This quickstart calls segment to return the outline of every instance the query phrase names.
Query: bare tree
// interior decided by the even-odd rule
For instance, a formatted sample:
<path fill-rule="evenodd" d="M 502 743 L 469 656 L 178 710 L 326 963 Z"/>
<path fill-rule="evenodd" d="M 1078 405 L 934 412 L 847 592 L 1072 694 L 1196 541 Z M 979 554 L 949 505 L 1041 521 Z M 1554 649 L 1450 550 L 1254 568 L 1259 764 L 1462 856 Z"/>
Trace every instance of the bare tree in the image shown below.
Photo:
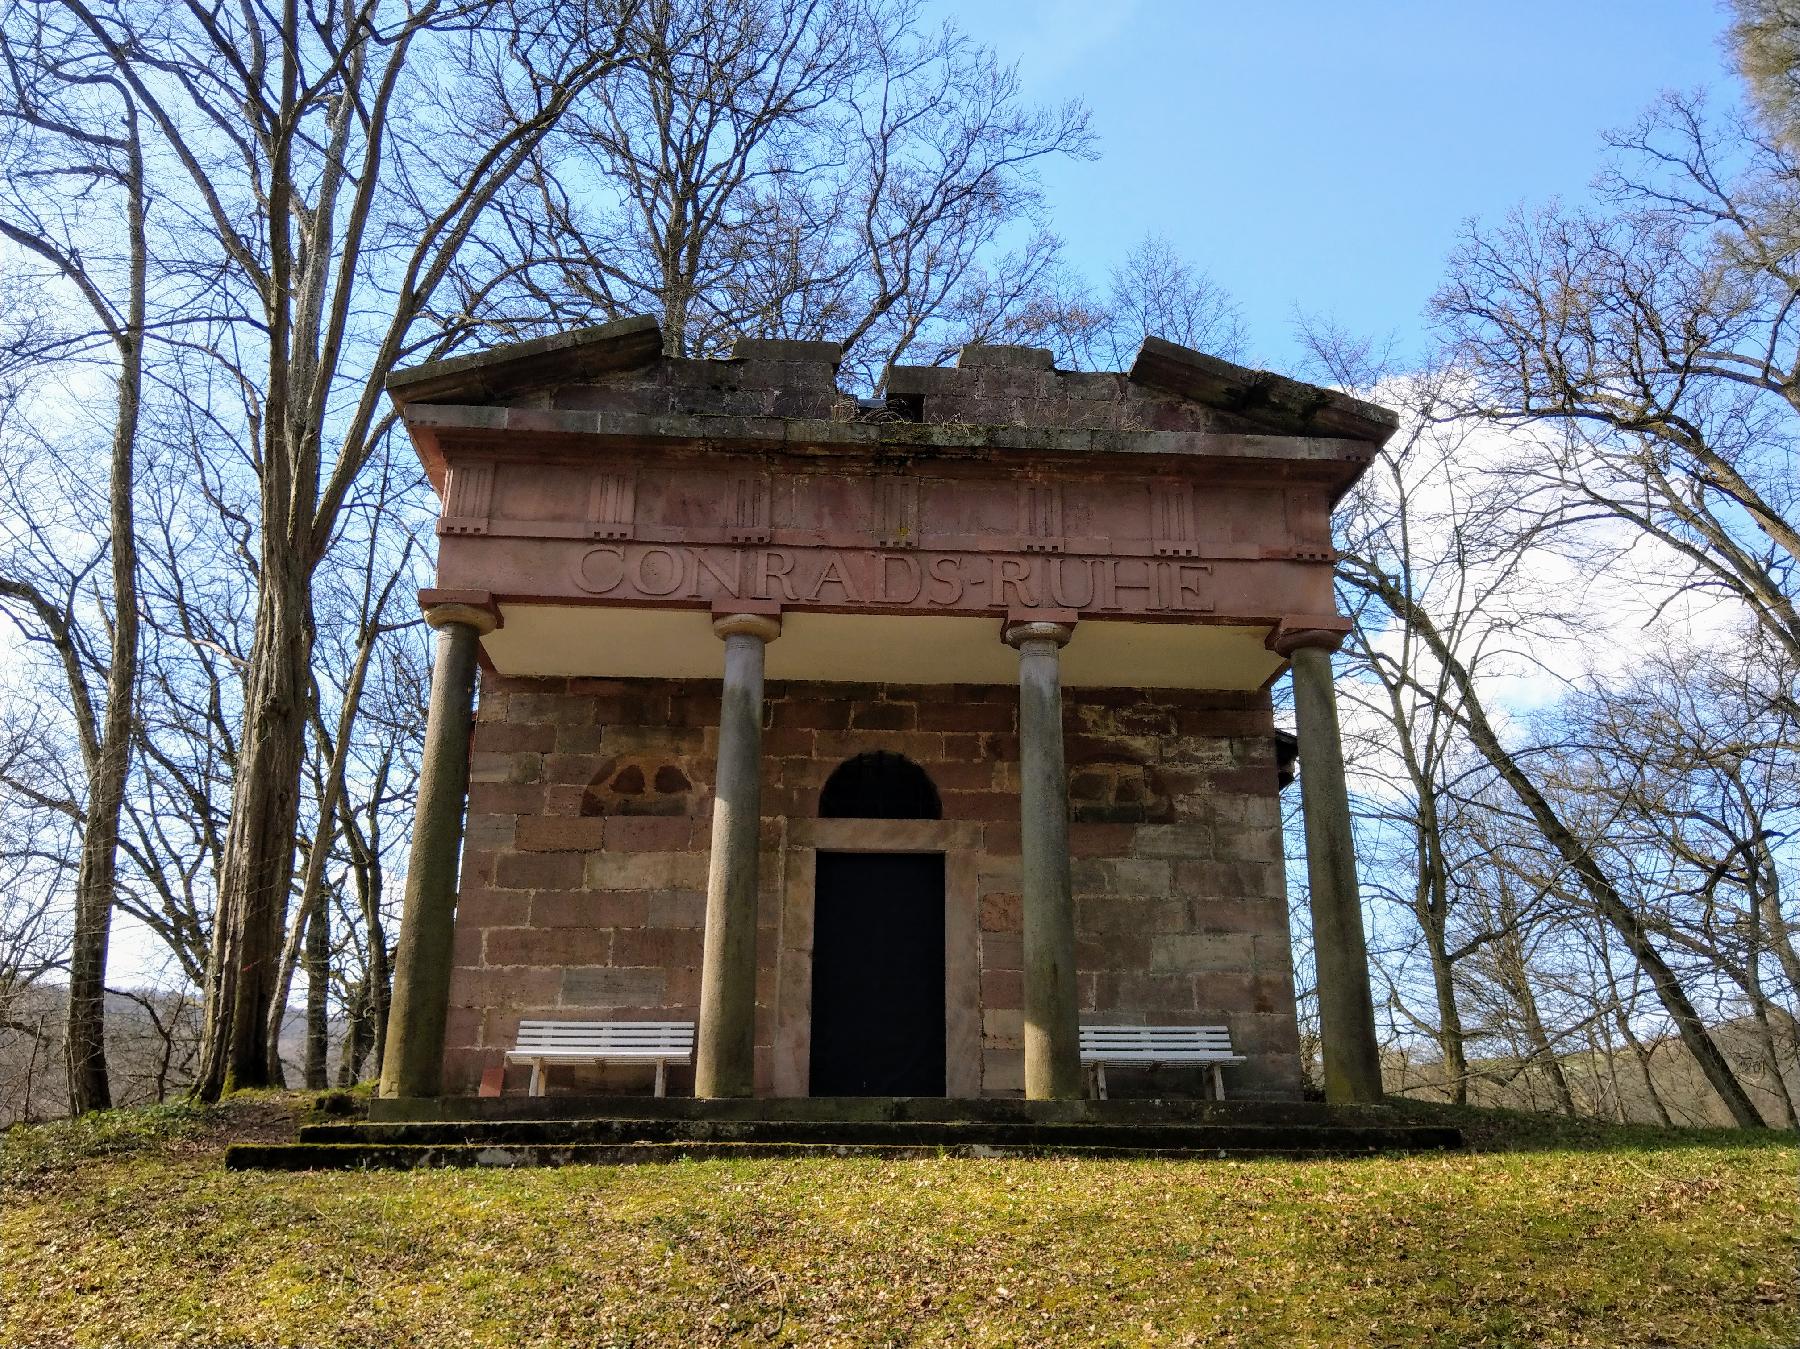
<path fill-rule="evenodd" d="M 57 734 L 43 714 L 9 696 L 0 701 L 0 1122 L 34 1118 L 39 1096 L 38 1083 L 56 1048 L 56 1018 L 43 982 L 68 968 L 69 933 L 56 899 L 79 863 L 75 826 L 66 816 L 37 808 L 37 799 L 57 793 L 55 754 L 45 752 Z"/>
<path fill-rule="evenodd" d="M 280 1074 L 279 1049 L 292 983 L 304 950 L 307 969 L 308 1086 L 324 1087 L 326 995 L 329 978 L 329 870 L 341 852 L 341 804 L 356 789 L 350 775 L 364 737 L 360 724 L 365 687 L 385 639 L 418 623 L 416 614 L 402 614 L 403 582 L 416 581 L 416 536 L 400 526 L 403 500 L 417 478 L 394 461 L 396 447 L 390 440 L 365 479 L 365 491 L 348 512 L 360 517 L 357 565 L 345 567 L 326 589 L 348 613 L 321 633 L 322 644 L 345 639 L 314 666 L 312 783 L 312 837 L 307 841 L 297 903 L 280 956 L 277 988 L 271 1003 L 268 1031 L 270 1056 L 276 1075 Z M 335 725 L 326 726 L 323 711 L 336 703 Z"/>
<path fill-rule="evenodd" d="M 1533 631 L 1542 637 L 1550 620 L 1575 622 L 1532 585 L 1545 543 L 1569 523 L 1560 497 L 1550 492 L 1519 493 L 1509 457 L 1472 461 L 1466 441 L 1450 440 L 1456 471 L 1440 475 L 1432 495 L 1439 504 L 1432 550 L 1420 557 L 1417 512 L 1379 501 L 1347 530 L 1337 576 L 1345 602 L 1366 632 L 1391 628 L 1419 649 L 1417 660 L 1387 665 L 1392 678 L 1456 728 L 1509 791 L 1557 868 L 1545 888 L 1563 877 L 1630 952 L 1710 1084 L 1740 1127 L 1759 1127 L 1761 1120 L 1683 981 L 1655 940 L 1654 926 L 1614 867 L 1606 838 L 1610 823 L 1571 812 L 1583 799 L 1559 798 L 1553 762 L 1544 765 L 1541 745 L 1509 743 L 1488 709 L 1490 681 L 1483 678 L 1483 664 L 1501 647 L 1530 669 L 1536 666 L 1525 640 Z M 1368 393 L 1367 348 L 1324 336 L 1314 346 L 1341 383 Z M 1418 410 L 1428 423 L 1463 392 L 1457 376 L 1426 385 L 1435 392 Z M 1365 642 L 1365 650 L 1380 650 L 1380 639 Z M 1403 451 L 1415 443 L 1409 435 L 1398 442 Z"/>
<path fill-rule="evenodd" d="M 0 234 L 41 265 L 87 312 L 81 331 L 62 338 L 65 349 L 98 341 L 110 351 L 115 392 L 103 523 L 96 535 L 110 570 L 109 586 L 93 595 L 84 581 L 49 590 L 16 565 L 0 574 L 0 602 L 9 602 L 60 660 L 85 773 L 80 862 L 76 882 L 65 1045 L 71 1110 L 76 1113 L 111 1105 L 105 1050 L 105 971 L 116 889 L 121 820 L 130 769 L 139 626 L 135 509 L 137 443 L 143 394 L 147 312 L 149 207 L 138 101 L 102 58 L 79 51 L 43 27 L 0 30 L 0 55 L 8 80 L 3 112 L 11 193 L 0 209 Z M 96 210 L 115 216 L 121 252 L 92 248 Z"/>
<path fill-rule="evenodd" d="M 1795 220 L 1800 217 L 1800 151 L 1737 120 L 1710 121 L 1698 100 L 1669 95 L 1633 127 L 1610 138 L 1614 162 L 1602 183 L 1609 211 L 1574 211 L 1555 206 L 1515 213 L 1495 229 L 1471 228 L 1433 305 L 1460 372 L 1459 409 L 1497 425 L 1535 428 L 1516 467 L 1524 492 L 1550 489 L 1577 508 L 1562 512 L 1560 528 L 1581 530 L 1598 513 L 1629 526 L 1623 549 L 1656 546 L 1659 566 L 1679 558 L 1690 586 L 1736 600 L 1793 659 L 1800 658 L 1800 613 L 1796 609 L 1796 566 L 1800 564 L 1800 463 L 1795 452 L 1800 410 L 1800 271 L 1794 264 Z"/>
<path fill-rule="evenodd" d="M 1147 233 L 1110 274 L 1104 305 L 1098 306 L 1104 322 L 1090 335 L 1084 365 L 1106 369 L 1127 370 L 1145 335 L 1152 335 L 1229 360 L 1242 359 L 1248 338 L 1240 309 L 1220 284 L 1182 255 L 1163 236 Z"/>
<path fill-rule="evenodd" d="M 1728 7 L 1733 21 L 1727 38 L 1760 120 L 1775 135 L 1793 144 L 1800 139 L 1800 5 L 1791 0 L 1731 0 Z"/>
<path fill-rule="evenodd" d="M 1566 793 L 1603 807 L 1607 823 L 1602 845 L 1651 929 L 1690 963 L 1689 986 L 1713 986 L 1722 1017 L 1744 1011 L 1766 1062 L 1779 1063 L 1794 1055 L 1788 1032 L 1800 1007 L 1794 915 L 1782 883 L 1781 841 L 1793 833 L 1800 801 L 1800 724 L 1760 684 L 1762 653 L 1755 650 L 1706 651 L 1672 640 L 1631 680 L 1600 687 L 1565 710 L 1568 744 L 1557 755 Z M 1800 1127 L 1786 1084 L 1778 1071 L 1769 1078 L 1778 1108 L 1790 1126 Z M 1792 672 L 1779 669 L 1776 679 L 1791 685 Z"/>
<path fill-rule="evenodd" d="M 1016 75 L 949 25 L 927 29 L 917 0 L 649 0 L 634 18 L 628 59 L 619 77 L 594 87 L 546 144 L 508 204 L 507 231 L 488 240 L 490 275 L 520 259 L 514 286 L 484 294 L 497 321 L 573 323 L 646 312 L 659 313 L 669 355 L 719 356 L 738 335 L 841 340 L 849 366 L 878 386 L 888 365 L 943 326 L 957 329 L 1001 232 L 1041 215 L 1034 167 L 1050 156 L 1090 152 L 1086 112 L 1076 102 L 1043 111 L 1022 105 Z"/>
<path fill-rule="evenodd" d="M 276 11 L 55 0 L 56 23 L 108 61 L 143 113 L 170 181 L 216 256 L 224 310 L 237 303 L 252 322 L 236 325 L 228 357 L 256 454 L 256 624 L 245 667 L 230 822 L 223 849 L 207 991 L 206 1038 L 196 1090 L 204 1097 L 270 1080 L 266 1030 L 291 879 L 308 720 L 312 579 L 334 536 L 340 512 L 381 430 L 381 389 L 387 370 L 423 340 L 414 328 L 488 206 L 570 105 L 617 60 L 622 10 L 605 0 L 573 5 L 517 0 L 304 8 L 295 0 Z M 436 80 L 458 84 L 462 98 L 433 106 Z"/>

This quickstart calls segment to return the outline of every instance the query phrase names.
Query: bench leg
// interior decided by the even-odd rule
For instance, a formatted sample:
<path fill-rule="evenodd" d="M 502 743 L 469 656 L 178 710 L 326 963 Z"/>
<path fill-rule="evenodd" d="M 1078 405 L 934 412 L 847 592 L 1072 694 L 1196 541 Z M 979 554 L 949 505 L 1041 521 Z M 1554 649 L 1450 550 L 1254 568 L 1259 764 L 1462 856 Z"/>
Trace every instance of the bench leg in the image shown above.
<path fill-rule="evenodd" d="M 1099 1100 L 1104 1100 L 1108 1099 L 1104 1062 L 1097 1062 L 1095 1066 L 1096 1070 L 1096 1085 Z"/>
<path fill-rule="evenodd" d="M 665 1097 L 666 1075 L 666 1062 L 659 1059 L 656 1063 L 655 1086 L 655 1097 Z"/>
<path fill-rule="evenodd" d="M 1215 1064 L 1210 1067 L 1216 1100 L 1221 1101 L 1225 1100 L 1221 1065 Z"/>
<path fill-rule="evenodd" d="M 543 1095 L 543 1084 L 544 1062 L 540 1059 L 533 1059 L 532 1064 L 531 1075 L 528 1090 L 528 1095 L 534 1097 Z"/>

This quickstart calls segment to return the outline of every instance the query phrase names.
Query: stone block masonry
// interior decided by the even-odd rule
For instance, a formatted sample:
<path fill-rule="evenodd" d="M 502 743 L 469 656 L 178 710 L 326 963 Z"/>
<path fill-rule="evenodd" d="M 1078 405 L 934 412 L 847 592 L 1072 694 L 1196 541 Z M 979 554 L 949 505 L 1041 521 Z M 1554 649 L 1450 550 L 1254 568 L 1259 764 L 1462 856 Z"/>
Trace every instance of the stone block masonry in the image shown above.
<path fill-rule="evenodd" d="M 471 757 L 469 812 L 458 901 L 446 1047 L 445 1090 L 468 1095 L 513 1042 L 521 1018 L 690 1019 L 697 1017 L 720 691 L 717 681 L 507 678 L 483 676 Z M 1268 694 L 1074 689 L 1063 694 L 1081 1019 L 1142 1024 L 1226 1024 L 1249 1063 L 1228 1077 L 1233 1095 L 1297 1099 L 1301 1082 Z M 782 899 L 807 853 L 793 847 L 794 822 L 817 818 L 820 788 L 843 760 L 873 749 L 902 754 L 923 768 L 939 791 L 943 817 L 976 839 L 982 1095 L 1017 1096 L 1023 1089 L 1018 693 L 1014 686 L 768 683 L 762 745 L 762 812 L 755 1059 L 757 1092 L 772 1092 Z M 648 1086 L 648 1069 L 553 1069 L 551 1091 L 638 1091 Z M 1199 1074 L 1164 1069 L 1153 1074 L 1108 1071 L 1114 1094 L 1198 1094 Z M 675 1071 L 670 1091 L 691 1091 L 691 1070 Z M 525 1068 L 508 1071 L 507 1091 L 524 1091 Z"/>

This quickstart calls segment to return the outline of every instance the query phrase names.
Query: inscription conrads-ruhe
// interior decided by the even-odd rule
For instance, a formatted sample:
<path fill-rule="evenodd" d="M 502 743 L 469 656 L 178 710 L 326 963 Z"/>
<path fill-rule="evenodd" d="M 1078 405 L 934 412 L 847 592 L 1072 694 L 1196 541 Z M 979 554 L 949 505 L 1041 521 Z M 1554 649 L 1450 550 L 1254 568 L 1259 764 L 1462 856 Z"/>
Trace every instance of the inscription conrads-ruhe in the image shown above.
<path fill-rule="evenodd" d="M 587 548 L 575 556 L 570 571 L 574 585 L 588 594 L 614 599 L 643 601 L 749 599 L 832 608 L 880 606 L 961 611 L 1042 607 L 1116 613 L 1212 613 L 1213 607 L 1211 564 L 1172 558 L 1092 558 L 1047 554 L 992 554 L 796 548 L 740 548 L 650 544 L 609 544 Z"/>

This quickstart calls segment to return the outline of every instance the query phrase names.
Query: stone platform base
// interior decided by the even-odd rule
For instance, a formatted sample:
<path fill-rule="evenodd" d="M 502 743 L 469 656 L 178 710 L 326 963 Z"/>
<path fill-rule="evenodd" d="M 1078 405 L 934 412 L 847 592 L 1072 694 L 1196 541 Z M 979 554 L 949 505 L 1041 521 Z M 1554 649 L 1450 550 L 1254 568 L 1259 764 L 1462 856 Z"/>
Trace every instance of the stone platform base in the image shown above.
<path fill-rule="evenodd" d="M 226 1157 L 227 1168 L 281 1170 L 611 1164 L 718 1158 L 866 1155 L 889 1158 L 1037 1156 L 1208 1158 L 1257 1156 L 1340 1155 L 1460 1149 L 1463 1139 L 1455 1128 L 1406 1123 L 1378 1107 L 1351 1108 L 1252 1102 L 1079 1101 L 1045 1102 L 884 1098 L 699 1101 L 688 1099 L 606 1098 L 587 1114 L 570 1114 L 570 1098 L 526 1098 L 522 1101 L 434 1102 L 434 1106 L 495 1108 L 487 1118 L 421 1118 L 305 1126 L 294 1144 L 231 1146 Z M 520 1104 L 540 1108 L 533 1116 L 517 1113 Z"/>
<path fill-rule="evenodd" d="M 1322 1103 L 1249 1099 L 1133 1098 L 1030 1101 L 1018 1098 L 874 1097 L 780 1097 L 724 1098 L 553 1095 L 538 1097 L 514 1094 L 501 1097 L 377 1098 L 369 1102 L 369 1124 L 535 1120 L 730 1120 L 903 1121 L 1051 1123 L 1202 1123 L 1206 1122 L 1307 1124 L 1392 1122 L 1389 1110 L 1379 1106 L 1328 1106 Z"/>

